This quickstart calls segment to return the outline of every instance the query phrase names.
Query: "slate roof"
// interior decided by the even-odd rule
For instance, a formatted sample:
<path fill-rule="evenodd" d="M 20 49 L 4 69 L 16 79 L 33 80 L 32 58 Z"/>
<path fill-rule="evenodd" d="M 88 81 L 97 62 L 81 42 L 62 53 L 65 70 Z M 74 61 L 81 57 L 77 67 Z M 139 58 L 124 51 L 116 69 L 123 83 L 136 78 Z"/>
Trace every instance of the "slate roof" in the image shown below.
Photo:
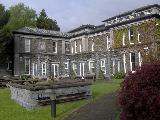
<path fill-rule="evenodd" d="M 149 9 L 155 7 L 160 8 L 160 5 L 156 4 L 152 4 L 154 5 L 149 5 L 141 7 L 137 9 L 131 10 L 118 15 L 112 17 L 102 21 L 102 22 L 106 22 L 112 20 L 112 19 L 116 19 L 116 18 L 125 16 L 133 13 L 133 12 L 137 12 Z"/>
<path fill-rule="evenodd" d="M 83 29 L 89 28 L 90 29 L 94 29 L 96 27 L 93 25 L 88 24 L 86 25 L 82 25 L 79 27 L 69 31 L 68 33 L 72 33 Z"/>
<path fill-rule="evenodd" d="M 24 27 L 20 29 L 13 32 L 14 33 L 26 34 L 33 35 L 45 36 L 58 37 L 67 38 L 71 36 L 73 34 L 69 33 L 62 32 L 50 30 L 41 29 L 28 27 Z"/>

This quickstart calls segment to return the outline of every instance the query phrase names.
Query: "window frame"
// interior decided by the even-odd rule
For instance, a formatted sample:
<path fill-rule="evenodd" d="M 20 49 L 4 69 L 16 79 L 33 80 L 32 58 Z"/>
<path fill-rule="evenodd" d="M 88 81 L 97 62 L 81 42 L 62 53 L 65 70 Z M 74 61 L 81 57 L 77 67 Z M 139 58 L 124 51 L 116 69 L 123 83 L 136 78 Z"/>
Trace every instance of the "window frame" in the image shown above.
<path fill-rule="evenodd" d="M 31 61 L 30 58 L 29 58 L 25 58 L 25 73 L 26 75 L 30 75 L 30 61 Z M 27 65 L 28 65 L 28 69 L 29 71 L 27 71 Z M 27 63 L 27 59 L 28 59 L 28 64 Z"/>
<path fill-rule="evenodd" d="M 53 41 L 52 46 L 54 42 L 55 44 L 55 46 L 54 45 L 53 48 L 53 50 L 54 50 L 54 47 L 56 48 L 55 49 L 55 51 L 53 51 L 53 52 L 53 53 L 57 53 L 57 42 L 55 41 Z"/>
<path fill-rule="evenodd" d="M 31 42 L 30 39 L 25 39 L 25 52 L 30 52 L 31 50 L 30 46 L 31 48 L 30 43 Z"/>
<path fill-rule="evenodd" d="M 134 43 L 134 32 L 132 27 L 130 28 L 129 29 L 129 40 L 131 45 L 135 44 Z M 132 31 L 133 34 L 131 36 L 131 29 Z M 133 36 L 133 41 L 131 41 L 131 39 Z"/>
<path fill-rule="evenodd" d="M 42 70 L 42 76 L 46 76 L 47 72 L 46 73 L 47 69 L 47 65 L 46 62 L 42 62 L 41 64 Z M 44 64 L 44 69 L 43 67 Z"/>
<path fill-rule="evenodd" d="M 104 73 L 105 75 L 106 73 L 106 63 L 105 59 L 101 59 L 101 63 L 100 61 L 101 65 L 101 69 Z M 104 71 L 103 69 L 104 67 Z M 104 63 L 103 64 L 103 62 L 104 62 Z"/>

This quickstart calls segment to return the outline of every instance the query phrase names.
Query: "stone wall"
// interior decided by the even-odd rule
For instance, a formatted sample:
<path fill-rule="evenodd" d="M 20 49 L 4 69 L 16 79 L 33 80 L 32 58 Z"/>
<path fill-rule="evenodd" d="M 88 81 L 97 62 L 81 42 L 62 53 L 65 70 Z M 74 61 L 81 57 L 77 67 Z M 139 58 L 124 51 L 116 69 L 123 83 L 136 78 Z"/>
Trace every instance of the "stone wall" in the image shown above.
<path fill-rule="evenodd" d="M 86 97 L 86 98 L 92 95 L 91 89 L 91 85 L 89 84 L 87 84 L 83 83 L 85 84 L 75 85 L 73 83 L 73 87 L 72 85 L 66 86 L 65 85 L 58 87 L 50 87 L 43 89 L 38 89 L 40 90 L 34 89 L 34 90 L 29 89 L 25 86 L 16 85 L 10 85 L 11 97 L 14 101 L 20 105 L 28 109 L 33 109 L 39 107 L 38 100 L 40 99 L 47 98 L 51 98 L 51 97 L 56 95 L 57 98 L 60 99 L 62 98 L 59 96 L 63 96 L 72 95 L 84 93 L 84 97 Z M 43 88 L 42 86 L 41 88 Z"/>

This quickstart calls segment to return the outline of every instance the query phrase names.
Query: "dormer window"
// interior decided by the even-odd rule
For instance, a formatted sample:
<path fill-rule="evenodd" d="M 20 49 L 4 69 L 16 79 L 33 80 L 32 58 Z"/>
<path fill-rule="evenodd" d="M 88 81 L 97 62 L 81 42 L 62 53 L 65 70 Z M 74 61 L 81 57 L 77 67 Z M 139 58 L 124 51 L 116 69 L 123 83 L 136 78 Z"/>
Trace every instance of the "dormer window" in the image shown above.
<path fill-rule="evenodd" d="M 130 44 L 134 44 L 134 39 L 133 32 L 133 28 L 130 28 L 129 31 L 129 36 Z"/>
<path fill-rule="evenodd" d="M 57 42 L 53 42 L 53 52 L 56 53 L 57 53 Z"/>

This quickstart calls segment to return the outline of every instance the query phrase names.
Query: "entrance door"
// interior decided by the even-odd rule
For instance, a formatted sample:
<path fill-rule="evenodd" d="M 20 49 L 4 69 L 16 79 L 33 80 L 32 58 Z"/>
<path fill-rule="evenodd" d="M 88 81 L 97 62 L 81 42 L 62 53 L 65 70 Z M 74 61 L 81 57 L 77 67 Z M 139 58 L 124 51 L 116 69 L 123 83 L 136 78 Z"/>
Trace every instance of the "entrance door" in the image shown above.
<path fill-rule="evenodd" d="M 84 66 L 85 68 L 85 63 L 80 63 L 80 76 L 84 76 L 84 68 L 85 70 Z"/>
<path fill-rule="evenodd" d="M 59 64 L 52 64 L 51 69 L 51 73 L 52 77 L 54 77 L 55 78 L 59 76 Z"/>

